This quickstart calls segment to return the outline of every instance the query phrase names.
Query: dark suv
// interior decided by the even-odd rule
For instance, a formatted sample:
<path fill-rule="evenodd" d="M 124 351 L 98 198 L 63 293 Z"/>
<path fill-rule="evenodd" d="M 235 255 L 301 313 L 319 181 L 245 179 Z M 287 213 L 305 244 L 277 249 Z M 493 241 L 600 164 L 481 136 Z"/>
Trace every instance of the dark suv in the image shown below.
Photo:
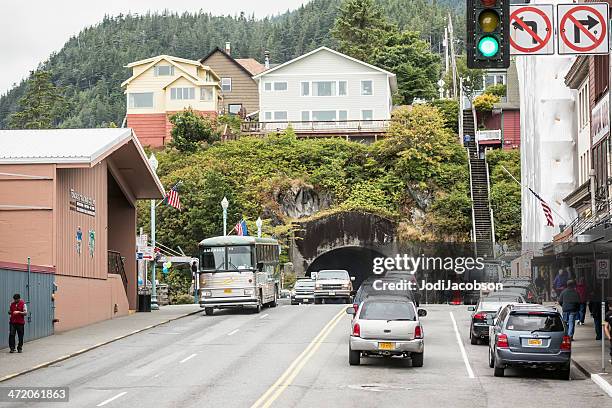
<path fill-rule="evenodd" d="M 555 307 L 549 307 L 531 304 L 511 304 L 502 308 L 490 329 L 489 342 L 489 366 L 494 369 L 495 377 L 502 377 L 506 367 L 528 367 L 555 370 L 559 377 L 563 379 L 569 379 L 570 373 L 571 349 L 571 339 L 566 333 L 566 327 L 560 314 Z"/>
<path fill-rule="evenodd" d="M 529 303 L 537 303 L 541 304 L 542 300 L 539 291 L 529 278 L 510 278 L 502 280 L 503 288 L 503 292 L 511 292 L 519 294 Z"/>

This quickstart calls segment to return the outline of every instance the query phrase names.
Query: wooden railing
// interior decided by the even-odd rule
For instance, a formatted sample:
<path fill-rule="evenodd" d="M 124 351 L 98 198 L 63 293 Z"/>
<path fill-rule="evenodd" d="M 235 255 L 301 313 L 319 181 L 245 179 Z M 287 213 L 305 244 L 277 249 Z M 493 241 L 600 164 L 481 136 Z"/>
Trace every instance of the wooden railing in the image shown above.
<path fill-rule="evenodd" d="M 384 132 L 388 130 L 390 120 L 343 120 L 339 121 L 280 121 L 258 122 L 242 122 L 240 131 L 244 134 L 262 134 L 285 130 L 290 127 L 297 133 L 331 133 L 340 131 L 350 133 L 361 133 Z"/>
<path fill-rule="evenodd" d="M 108 274 L 116 274 L 120 275 L 126 292 L 127 294 L 128 281 L 125 269 L 123 258 L 119 252 L 113 251 L 108 251 Z"/>

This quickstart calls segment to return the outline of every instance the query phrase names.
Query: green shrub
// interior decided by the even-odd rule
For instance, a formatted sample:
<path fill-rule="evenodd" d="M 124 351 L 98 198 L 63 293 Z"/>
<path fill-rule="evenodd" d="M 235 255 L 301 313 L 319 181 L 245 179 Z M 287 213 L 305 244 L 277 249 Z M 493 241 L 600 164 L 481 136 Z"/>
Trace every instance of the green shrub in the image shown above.
<path fill-rule="evenodd" d="M 179 294 L 172 299 L 172 304 L 193 304 L 194 302 L 194 296 L 184 293 L 180 294 Z"/>
<path fill-rule="evenodd" d="M 500 97 L 496 95 L 488 94 L 485 93 L 474 98 L 473 103 L 475 109 L 481 112 L 492 111 L 495 104 L 500 102 Z"/>
<path fill-rule="evenodd" d="M 486 88 L 484 92 L 486 94 L 494 95 L 500 97 L 505 97 L 507 92 L 507 88 L 505 84 L 498 84 L 496 85 L 491 85 Z"/>

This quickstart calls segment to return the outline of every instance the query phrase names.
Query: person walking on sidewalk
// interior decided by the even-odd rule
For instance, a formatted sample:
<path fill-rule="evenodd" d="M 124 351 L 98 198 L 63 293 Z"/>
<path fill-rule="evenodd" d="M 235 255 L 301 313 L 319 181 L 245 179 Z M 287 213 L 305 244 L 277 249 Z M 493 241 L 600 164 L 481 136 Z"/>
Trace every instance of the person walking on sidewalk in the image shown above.
<path fill-rule="evenodd" d="M 576 290 L 580 297 L 579 311 L 578 320 L 578 325 L 584 325 L 586 313 L 587 293 L 587 289 L 583 277 L 579 277 L 577 281 Z"/>
<path fill-rule="evenodd" d="M 20 294 L 15 294 L 13 297 L 13 301 L 10 305 L 9 310 L 9 343 L 10 353 L 15 353 L 15 335 L 19 336 L 18 337 L 17 352 L 22 354 L 25 322 L 25 317 L 27 314 L 27 305 L 21 298 Z"/>
<path fill-rule="evenodd" d="M 576 284 L 573 280 L 567 281 L 567 288 L 559 295 L 558 302 L 562 307 L 564 321 L 568 324 L 568 335 L 573 339 L 576 318 L 580 307 L 580 297 L 575 288 Z"/>
<path fill-rule="evenodd" d="M 612 302 L 607 302 L 607 311 L 605 315 L 604 330 L 604 332 L 610 344 L 610 358 L 609 362 L 612 363 Z"/>

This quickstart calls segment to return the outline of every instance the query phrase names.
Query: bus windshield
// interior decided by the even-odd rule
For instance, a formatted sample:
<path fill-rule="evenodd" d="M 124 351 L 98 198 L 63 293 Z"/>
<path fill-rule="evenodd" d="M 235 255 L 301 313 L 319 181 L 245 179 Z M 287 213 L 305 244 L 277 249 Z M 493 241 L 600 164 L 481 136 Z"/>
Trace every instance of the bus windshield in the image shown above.
<path fill-rule="evenodd" d="M 217 247 L 206 247 L 202 248 L 201 259 L 201 269 L 217 271 L 222 270 L 241 270 L 253 268 L 252 261 L 252 248 L 249 246 L 221 246 Z"/>

